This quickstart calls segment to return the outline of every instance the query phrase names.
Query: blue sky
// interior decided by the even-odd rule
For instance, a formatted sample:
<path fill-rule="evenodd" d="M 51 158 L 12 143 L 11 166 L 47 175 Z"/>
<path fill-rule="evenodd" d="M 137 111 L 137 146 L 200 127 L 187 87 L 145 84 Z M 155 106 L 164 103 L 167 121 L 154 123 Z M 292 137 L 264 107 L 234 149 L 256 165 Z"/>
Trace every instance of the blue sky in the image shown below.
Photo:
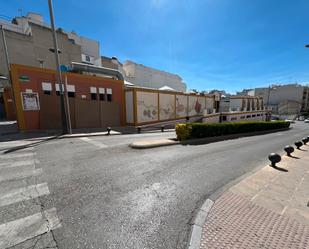
<path fill-rule="evenodd" d="M 304 48 L 305 44 L 309 43 L 309 0 L 171 0 L 115 0 L 111 1 L 93 0 L 84 1 L 70 0 L 54 0 L 54 8 L 57 27 L 61 27 L 68 31 L 74 30 L 80 35 L 95 39 L 100 41 L 101 55 L 116 56 L 122 61 L 129 59 L 142 64 L 163 70 L 179 74 L 187 84 L 189 89 L 209 90 L 215 88 L 234 92 L 241 89 L 267 85 L 271 83 L 298 82 L 309 82 L 309 49 Z M 47 0 L 10 0 L 1 2 L 0 14 L 10 17 L 19 15 L 18 9 L 22 9 L 24 15 L 28 12 L 37 12 L 42 14 L 48 23 L 49 19 Z"/>

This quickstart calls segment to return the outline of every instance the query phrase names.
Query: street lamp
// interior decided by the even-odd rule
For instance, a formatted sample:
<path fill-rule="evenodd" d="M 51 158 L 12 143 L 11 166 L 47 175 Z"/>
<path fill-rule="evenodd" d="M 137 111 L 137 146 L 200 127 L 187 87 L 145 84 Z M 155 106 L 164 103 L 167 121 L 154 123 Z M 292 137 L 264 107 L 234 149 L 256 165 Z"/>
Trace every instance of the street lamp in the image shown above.
<path fill-rule="evenodd" d="M 56 63 L 57 72 L 57 76 L 59 84 L 60 99 L 60 103 L 62 122 L 62 128 L 63 134 L 70 133 L 71 133 L 71 130 L 68 124 L 69 124 L 68 115 L 68 111 L 66 107 L 65 106 L 64 95 L 64 91 L 60 67 L 59 52 L 55 27 L 53 9 L 52 0 L 48 0 L 50 16 L 51 28 L 53 36 L 53 38 L 54 48 L 49 50 L 52 52 L 52 50 L 54 51 Z"/>

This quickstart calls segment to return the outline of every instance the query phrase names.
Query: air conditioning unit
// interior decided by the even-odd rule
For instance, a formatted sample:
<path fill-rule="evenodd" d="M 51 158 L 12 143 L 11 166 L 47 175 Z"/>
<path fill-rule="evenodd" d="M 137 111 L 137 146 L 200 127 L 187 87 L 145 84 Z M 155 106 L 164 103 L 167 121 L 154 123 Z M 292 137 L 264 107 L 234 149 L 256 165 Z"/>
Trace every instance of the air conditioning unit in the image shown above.
<path fill-rule="evenodd" d="M 93 66 L 94 62 L 94 57 L 84 54 L 82 54 L 82 61 L 83 63 L 92 64 Z"/>

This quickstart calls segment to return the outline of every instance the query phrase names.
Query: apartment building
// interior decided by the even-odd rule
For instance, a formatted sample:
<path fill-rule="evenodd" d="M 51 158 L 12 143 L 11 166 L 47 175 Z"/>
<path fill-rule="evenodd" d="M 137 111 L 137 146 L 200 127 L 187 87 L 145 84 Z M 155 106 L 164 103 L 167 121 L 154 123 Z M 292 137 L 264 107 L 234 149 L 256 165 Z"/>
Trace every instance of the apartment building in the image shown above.
<path fill-rule="evenodd" d="M 50 69 L 56 69 L 54 53 L 52 51 L 54 46 L 53 43 L 52 34 L 50 25 L 46 23 L 41 15 L 34 13 L 28 13 L 27 16 L 16 17 L 11 21 L 4 20 L 0 19 L 0 23 L 5 31 L 5 37 L 7 45 L 9 58 L 10 63 Z M 68 32 L 58 27 L 57 32 L 57 37 L 60 53 L 60 64 L 68 65 L 72 62 L 81 62 L 97 66 L 101 66 L 101 61 L 99 47 L 99 42 L 85 37 L 79 36 L 74 31 Z M 4 53 L 3 40 L 0 33 L 0 74 L 4 75 L 8 74 Z"/>
<path fill-rule="evenodd" d="M 297 115 L 301 112 L 309 111 L 309 103 L 308 98 L 309 92 L 308 87 L 300 84 L 287 84 L 283 85 L 273 85 L 269 87 L 260 88 L 256 88 L 249 94 L 253 96 L 258 96 L 263 98 L 265 104 L 272 108 L 274 114 L 283 115 L 293 115 L 293 114 Z"/>

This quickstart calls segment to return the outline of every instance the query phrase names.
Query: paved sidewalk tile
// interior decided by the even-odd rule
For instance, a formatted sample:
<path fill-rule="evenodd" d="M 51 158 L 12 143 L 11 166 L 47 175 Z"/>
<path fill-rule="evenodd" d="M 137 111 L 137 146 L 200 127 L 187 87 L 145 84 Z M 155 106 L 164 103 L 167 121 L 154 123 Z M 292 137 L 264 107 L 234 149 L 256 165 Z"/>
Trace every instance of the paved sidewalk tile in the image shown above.
<path fill-rule="evenodd" d="M 295 220 L 279 214 L 252 202 L 246 198 L 227 190 L 215 203 L 210 212 L 204 225 L 200 249 L 213 248 L 243 248 L 248 249 L 252 248 L 267 249 L 282 249 L 287 248 L 292 249 L 309 249 L 309 227 Z"/>

